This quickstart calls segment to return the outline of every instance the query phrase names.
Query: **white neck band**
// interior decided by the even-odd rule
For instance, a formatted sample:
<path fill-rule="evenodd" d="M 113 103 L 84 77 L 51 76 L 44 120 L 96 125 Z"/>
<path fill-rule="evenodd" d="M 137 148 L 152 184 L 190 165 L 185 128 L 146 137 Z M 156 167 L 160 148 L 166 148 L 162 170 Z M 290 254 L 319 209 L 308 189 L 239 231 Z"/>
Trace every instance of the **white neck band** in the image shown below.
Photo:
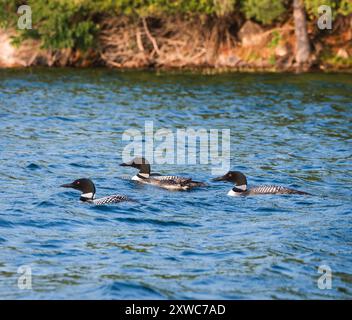
<path fill-rule="evenodd" d="M 82 199 L 83 198 L 92 199 L 94 198 L 94 194 L 92 193 L 84 193 L 86 194 L 81 194 Z"/>

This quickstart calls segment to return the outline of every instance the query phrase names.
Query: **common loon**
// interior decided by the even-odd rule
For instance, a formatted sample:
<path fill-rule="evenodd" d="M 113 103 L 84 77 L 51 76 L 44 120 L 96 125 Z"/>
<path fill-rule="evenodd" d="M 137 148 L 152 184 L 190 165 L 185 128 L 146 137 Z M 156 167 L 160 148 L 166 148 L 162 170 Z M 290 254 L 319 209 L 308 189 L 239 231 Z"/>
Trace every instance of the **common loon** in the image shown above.
<path fill-rule="evenodd" d="M 71 183 L 61 185 L 60 187 L 68 188 L 72 188 L 78 190 L 82 192 L 80 199 L 81 201 L 97 205 L 103 205 L 123 202 L 124 201 L 130 201 L 132 200 L 123 195 L 114 195 L 103 197 L 104 198 L 95 199 L 95 195 L 96 189 L 94 183 L 89 179 L 84 178 L 82 179 L 78 179 Z"/>
<path fill-rule="evenodd" d="M 157 173 L 151 173 L 150 163 L 143 157 L 137 157 L 132 160 L 128 162 L 120 164 L 120 166 L 126 166 L 133 167 L 139 169 L 139 173 L 131 178 L 133 180 L 142 183 L 154 185 L 163 188 L 170 190 L 189 190 L 193 188 L 200 187 L 205 187 L 206 183 L 194 181 L 190 178 L 181 177 L 177 176 L 163 176 Z"/>
<path fill-rule="evenodd" d="M 224 181 L 233 182 L 236 186 L 228 192 L 228 196 L 246 196 L 251 195 L 274 194 L 290 194 L 307 195 L 311 194 L 305 192 L 287 188 L 282 186 L 268 185 L 258 186 L 248 189 L 247 188 L 247 180 L 245 175 L 240 172 L 236 171 L 230 171 L 222 177 L 214 178 L 213 181 Z"/>

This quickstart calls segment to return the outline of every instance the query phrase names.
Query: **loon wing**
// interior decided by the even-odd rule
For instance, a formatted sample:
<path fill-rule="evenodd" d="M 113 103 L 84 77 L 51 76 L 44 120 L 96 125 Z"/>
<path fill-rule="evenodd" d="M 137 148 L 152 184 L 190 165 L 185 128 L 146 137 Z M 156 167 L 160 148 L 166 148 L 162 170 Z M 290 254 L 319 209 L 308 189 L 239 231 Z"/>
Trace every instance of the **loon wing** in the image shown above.
<path fill-rule="evenodd" d="M 108 196 L 101 198 L 92 200 L 95 205 L 102 205 L 109 204 L 118 203 L 126 201 L 130 201 L 130 200 L 127 196 L 121 195 L 110 195 L 112 196 Z"/>
<path fill-rule="evenodd" d="M 192 180 L 192 178 L 176 176 L 153 176 L 152 178 L 162 183 L 169 184 L 177 184 L 183 187 L 193 188 L 196 187 L 203 187 L 207 186 L 205 183 Z"/>
<path fill-rule="evenodd" d="M 183 177 L 177 176 L 165 176 L 152 174 L 148 180 L 149 183 L 157 185 L 163 188 L 164 188 L 172 190 L 189 190 L 196 187 L 201 187 L 206 186 L 206 184 L 201 182 L 194 181 L 190 178 Z"/>
<path fill-rule="evenodd" d="M 193 179 L 177 176 L 170 176 L 154 175 L 149 176 L 153 179 L 160 181 L 166 181 L 171 182 L 171 181 L 176 183 L 180 183 L 188 181 L 190 181 Z"/>
<path fill-rule="evenodd" d="M 255 194 L 294 194 L 309 195 L 309 194 L 305 192 L 292 189 L 280 186 L 270 185 L 265 186 L 264 184 L 264 186 L 260 186 L 254 187 L 249 190 L 248 194 L 252 195 Z"/>

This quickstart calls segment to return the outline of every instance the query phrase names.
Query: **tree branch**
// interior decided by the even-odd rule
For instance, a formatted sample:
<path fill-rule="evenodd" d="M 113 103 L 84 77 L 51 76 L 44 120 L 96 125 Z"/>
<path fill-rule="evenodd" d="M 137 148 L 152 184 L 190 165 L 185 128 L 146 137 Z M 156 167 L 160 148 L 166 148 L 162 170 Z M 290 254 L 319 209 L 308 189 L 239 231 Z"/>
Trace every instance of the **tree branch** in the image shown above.
<path fill-rule="evenodd" d="M 148 38 L 151 42 L 155 51 L 159 56 L 160 54 L 160 50 L 157 43 L 155 39 L 151 34 L 148 28 L 148 26 L 145 18 L 143 16 L 142 20 L 145 31 Z"/>

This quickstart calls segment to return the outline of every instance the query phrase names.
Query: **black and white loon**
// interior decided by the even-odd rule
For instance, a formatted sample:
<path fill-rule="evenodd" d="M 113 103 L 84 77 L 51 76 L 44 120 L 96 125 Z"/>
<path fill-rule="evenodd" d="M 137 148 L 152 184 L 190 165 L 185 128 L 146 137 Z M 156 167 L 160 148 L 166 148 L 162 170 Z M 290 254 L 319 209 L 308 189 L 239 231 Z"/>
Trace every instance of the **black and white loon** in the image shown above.
<path fill-rule="evenodd" d="M 224 175 L 224 176 L 213 179 L 213 181 L 224 181 L 233 182 L 236 186 L 228 192 L 228 196 L 245 196 L 252 195 L 275 194 L 291 194 L 306 195 L 310 195 L 305 192 L 287 188 L 285 187 L 273 185 L 266 185 L 253 187 L 249 189 L 247 187 L 247 180 L 245 175 L 240 172 L 236 171 L 231 171 Z"/>
<path fill-rule="evenodd" d="M 118 203 L 125 201 L 132 201 L 127 196 L 121 195 L 115 195 L 107 196 L 102 198 L 96 199 L 95 198 L 96 189 L 94 183 L 89 179 L 84 178 L 82 179 L 78 179 L 71 183 L 61 185 L 60 187 L 68 188 L 72 188 L 78 190 L 82 192 L 80 199 L 81 201 L 97 205 L 102 205 Z"/>
<path fill-rule="evenodd" d="M 139 173 L 132 177 L 132 180 L 142 183 L 154 185 L 163 188 L 170 190 L 189 190 L 198 187 L 205 187 L 206 183 L 194 181 L 190 178 L 181 177 L 177 176 L 163 176 L 159 174 L 155 173 L 151 173 L 151 168 L 149 162 L 145 158 L 141 157 L 137 157 L 132 160 L 126 163 L 119 164 L 122 166 L 126 166 L 133 167 L 139 169 Z"/>

